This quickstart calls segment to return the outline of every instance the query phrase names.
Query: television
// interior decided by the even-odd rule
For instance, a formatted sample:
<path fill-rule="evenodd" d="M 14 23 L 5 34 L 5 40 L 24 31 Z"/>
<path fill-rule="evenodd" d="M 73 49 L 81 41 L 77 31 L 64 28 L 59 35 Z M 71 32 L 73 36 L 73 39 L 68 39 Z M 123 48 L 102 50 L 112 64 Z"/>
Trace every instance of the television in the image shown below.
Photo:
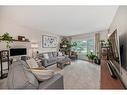
<path fill-rule="evenodd" d="M 110 60 L 112 64 L 112 65 L 117 72 L 118 73 L 120 74 L 120 57 L 119 44 L 119 39 L 117 33 L 117 28 L 109 37 L 109 41 L 111 45 L 112 54 L 112 58 Z"/>
<path fill-rule="evenodd" d="M 27 53 L 27 49 L 25 48 L 11 48 L 10 51 L 10 56 L 15 56 L 26 55 Z"/>
<path fill-rule="evenodd" d="M 121 67 L 125 69 L 126 71 L 127 69 L 127 33 L 124 33 L 120 35 L 119 38 L 119 45 L 120 53 Z"/>

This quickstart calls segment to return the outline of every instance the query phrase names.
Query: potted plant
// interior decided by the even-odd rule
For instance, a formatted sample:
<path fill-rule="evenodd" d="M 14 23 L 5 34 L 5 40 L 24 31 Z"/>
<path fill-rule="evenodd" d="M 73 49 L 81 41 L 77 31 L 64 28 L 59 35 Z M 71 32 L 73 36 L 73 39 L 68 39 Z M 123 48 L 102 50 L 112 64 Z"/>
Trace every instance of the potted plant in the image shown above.
<path fill-rule="evenodd" d="M 100 40 L 102 48 L 104 46 L 105 42 L 105 40 Z"/>
<path fill-rule="evenodd" d="M 95 58 L 98 57 L 92 52 L 88 53 L 86 56 L 88 57 L 89 61 L 91 61 L 93 63 Z"/>
<path fill-rule="evenodd" d="M 91 52 L 86 55 L 88 58 L 90 62 L 100 65 L 100 59 L 92 52 Z"/>
<path fill-rule="evenodd" d="M 109 39 L 107 40 L 108 46 L 112 46 L 112 44 L 110 40 Z"/>
<path fill-rule="evenodd" d="M 11 37 L 9 33 L 5 33 L 1 36 L 0 37 L 0 41 L 5 41 L 6 43 L 6 48 L 10 48 L 10 43 L 14 42 L 13 41 L 13 37 Z"/>
<path fill-rule="evenodd" d="M 99 58 L 96 56 L 94 59 L 94 63 L 100 65 L 100 63 L 101 63 Z"/>
<path fill-rule="evenodd" d="M 63 38 L 61 43 L 60 44 L 60 49 L 65 52 L 65 54 L 69 55 L 72 47 L 76 46 L 78 44 L 75 42 L 71 43 L 71 41 L 67 40 L 69 39 Z"/>

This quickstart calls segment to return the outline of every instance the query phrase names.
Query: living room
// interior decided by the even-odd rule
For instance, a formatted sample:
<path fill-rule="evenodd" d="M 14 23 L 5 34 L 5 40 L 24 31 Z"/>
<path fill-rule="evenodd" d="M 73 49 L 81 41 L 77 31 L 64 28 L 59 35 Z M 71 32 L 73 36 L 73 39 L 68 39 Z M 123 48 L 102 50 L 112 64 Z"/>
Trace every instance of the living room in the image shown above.
<path fill-rule="evenodd" d="M 103 63 L 109 63 L 108 58 L 110 54 L 108 56 L 108 51 L 110 44 L 108 41 L 114 32 L 118 37 L 115 36 L 118 41 L 120 36 L 126 33 L 126 16 L 127 6 L 0 6 L 0 33 L 1 67 L 1 71 L 0 88 L 3 89 L 66 89 L 125 89 L 127 86 L 126 80 L 127 74 L 126 67 L 127 65 L 125 64 L 119 66 L 121 69 L 118 70 L 120 77 L 115 78 L 110 75 L 110 70 L 105 71 L 105 68 L 109 67 Z M 118 45 L 112 49 L 116 50 L 114 53 L 119 49 Z M 1 59 L 6 56 L 7 58 L 6 63 Z M 103 51 L 107 53 L 100 52 L 102 48 L 101 46 L 103 43 Z M 120 50 L 117 54 L 119 55 Z M 116 41 L 112 43 L 117 43 Z"/>

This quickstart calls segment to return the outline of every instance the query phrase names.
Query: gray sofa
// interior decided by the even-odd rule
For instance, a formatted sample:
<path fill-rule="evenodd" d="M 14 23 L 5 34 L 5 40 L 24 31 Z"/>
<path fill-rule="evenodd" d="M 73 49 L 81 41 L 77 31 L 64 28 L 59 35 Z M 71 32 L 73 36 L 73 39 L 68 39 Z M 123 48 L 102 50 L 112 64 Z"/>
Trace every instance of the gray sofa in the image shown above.
<path fill-rule="evenodd" d="M 64 54 L 60 55 L 59 56 L 58 52 L 49 52 L 45 53 L 40 53 L 39 56 L 38 56 L 42 63 L 42 66 L 47 67 L 51 65 L 56 64 L 58 61 L 63 60 L 66 58 L 68 58 L 68 56 Z M 45 54 L 47 54 L 49 58 L 45 58 L 44 55 Z"/>
<path fill-rule="evenodd" d="M 56 74 L 51 78 L 45 81 L 41 82 L 38 81 L 31 71 L 27 69 L 28 67 L 28 65 L 26 64 L 27 63 L 21 60 L 20 60 L 18 61 L 17 61 L 12 64 L 11 64 L 8 75 L 7 81 L 7 85 L 8 89 L 64 89 L 63 80 L 63 76 L 59 74 Z"/>

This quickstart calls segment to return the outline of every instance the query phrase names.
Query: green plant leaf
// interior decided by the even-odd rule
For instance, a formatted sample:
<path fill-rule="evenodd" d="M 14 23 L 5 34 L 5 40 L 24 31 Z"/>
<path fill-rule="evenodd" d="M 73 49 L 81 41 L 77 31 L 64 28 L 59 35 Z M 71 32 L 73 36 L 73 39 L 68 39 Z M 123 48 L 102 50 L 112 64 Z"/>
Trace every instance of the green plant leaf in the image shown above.
<path fill-rule="evenodd" d="M 10 45 L 9 45 L 12 41 L 13 43 L 13 37 L 11 37 L 9 33 L 5 33 L 1 36 L 0 37 L 0 41 L 5 41 L 6 43 L 6 47 L 9 48 L 10 48 Z"/>

